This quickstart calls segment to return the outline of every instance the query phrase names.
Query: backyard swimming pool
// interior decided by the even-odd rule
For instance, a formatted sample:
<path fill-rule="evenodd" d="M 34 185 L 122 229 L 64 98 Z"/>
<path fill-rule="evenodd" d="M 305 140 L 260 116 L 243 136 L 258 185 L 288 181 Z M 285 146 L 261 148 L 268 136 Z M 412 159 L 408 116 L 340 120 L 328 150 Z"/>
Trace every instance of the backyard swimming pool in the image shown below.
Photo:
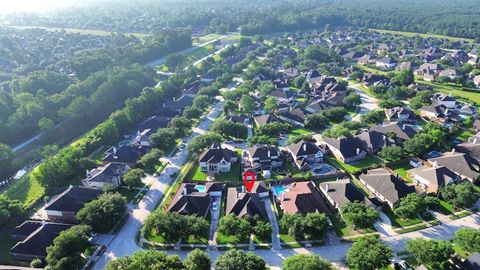
<path fill-rule="evenodd" d="M 312 171 L 316 174 L 321 175 L 332 173 L 336 171 L 337 170 L 333 167 L 328 165 L 323 165 L 323 166 L 319 168 L 316 168 Z"/>
<path fill-rule="evenodd" d="M 197 192 L 205 192 L 206 188 L 206 186 L 204 185 L 195 185 L 195 189 L 199 191 Z"/>
<path fill-rule="evenodd" d="M 274 185 L 273 187 L 274 195 L 278 197 L 280 197 L 280 195 L 286 191 L 288 191 L 288 186 L 280 185 Z"/>

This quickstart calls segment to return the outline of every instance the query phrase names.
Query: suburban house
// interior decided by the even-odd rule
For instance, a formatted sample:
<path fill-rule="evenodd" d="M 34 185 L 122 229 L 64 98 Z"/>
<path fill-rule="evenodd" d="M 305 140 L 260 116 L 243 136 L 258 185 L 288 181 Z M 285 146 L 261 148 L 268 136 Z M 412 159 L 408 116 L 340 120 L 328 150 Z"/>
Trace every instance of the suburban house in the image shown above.
<path fill-rule="evenodd" d="M 478 75 L 474 77 L 473 80 L 474 83 L 477 88 L 480 88 L 480 75 Z"/>
<path fill-rule="evenodd" d="M 456 149 L 460 152 L 467 154 L 467 155 L 475 160 L 476 160 L 477 163 L 480 163 L 480 140 L 474 140 L 474 141 L 467 143 L 463 143 L 456 146 Z"/>
<path fill-rule="evenodd" d="M 315 143 L 308 141 L 303 141 L 303 140 L 297 143 L 287 146 L 286 149 L 292 154 L 293 160 L 297 167 L 301 170 L 307 170 L 311 167 L 309 166 L 320 163 L 323 161 L 323 152 Z"/>
<path fill-rule="evenodd" d="M 329 216 L 331 213 L 321 195 L 315 187 L 314 182 L 294 182 L 283 192 L 276 199 L 286 214 L 291 214 L 300 213 L 304 215 L 308 213 L 313 213 L 317 212 L 324 213 Z"/>
<path fill-rule="evenodd" d="M 202 172 L 212 173 L 229 172 L 231 168 L 231 164 L 237 161 L 237 158 L 235 152 L 231 150 L 226 148 L 222 148 L 220 143 L 214 143 L 210 148 L 206 150 L 200 155 L 199 160 L 199 165 Z"/>
<path fill-rule="evenodd" d="M 463 76 L 460 72 L 454 69 L 450 68 L 444 70 L 439 73 L 439 77 L 446 77 L 452 80 L 455 79 L 459 78 Z"/>
<path fill-rule="evenodd" d="M 456 182 L 461 178 L 458 175 L 446 167 L 444 166 L 438 166 L 435 162 L 432 166 L 423 166 L 409 170 L 408 173 L 414 180 L 414 184 L 416 185 L 428 194 L 432 193 L 437 194 L 440 188 L 444 186 Z"/>
<path fill-rule="evenodd" d="M 458 123 L 464 121 L 461 117 L 454 109 L 450 109 L 445 106 L 446 105 L 441 104 L 439 105 L 424 106 L 420 108 L 420 115 L 430 120 L 438 123 L 444 125 L 446 125 L 450 123 Z"/>
<path fill-rule="evenodd" d="M 110 185 L 116 188 L 120 187 L 122 183 L 122 176 L 131 168 L 127 165 L 118 163 L 109 163 L 105 165 L 91 170 L 86 172 L 86 178 L 81 181 L 86 186 L 102 189 L 107 185 Z"/>
<path fill-rule="evenodd" d="M 406 123 L 394 122 L 387 122 L 385 123 L 376 125 L 372 125 L 369 129 L 371 131 L 375 131 L 377 132 L 385 135 L 392 138 L 397 142 L 401 143 L 414 137 L 417 133 L 417 131 L 410 125 L 404 124 Z"/>
<path fill-rule="evenodd" d="M 456 99 L 450 96 L 451 95 L 438 94 L 434 94 L 432 100 L 433 98 L 433 104 L 438 105 L 443 105 L 447 108 L 451 109 L 455 108 L 457 103 Z"/>
<path fill-rule="evenodd" d="M 127 165 L 131 168 L 135 167 L 137 162 L 143 155 L 147 153 L 150 149 L 149 147 L 129 145 L 123 145 L 119 147 L 113 147 L 107 151 L 106 156 L 102 160 L 105 164 L 110 163 L 118 163 Z"/>
<path fill-rule="evenodd" d="M 87 203 L 98 198 L 103 192 L 103 191 L 96 189 L 86 187 L 74 186 L 70 186 L 63 192 L 56 196 L 46 204 L 45 209 L 46 214 L 49 221 L 62 222 L 75 222 L 75 216 L 78 211 Z"/>
<path fill-rule="evenodd" d="M 417 116 L 413 111 L 404 107 L 392 107 L 394 108 L 389 108 L 385 109 L 385 112 L 387 120 L 391 122 L 396 122 L 396 121 L 404 123 L 409 124 L 415 125 L 418 117 Z"/>
<path fill-rule="evenodd" d="M 295 96 L 293 92 L 289 90 L 274 90 L 267 95 L 270 97 L 274 97 L 278 105 L 278 103 L 287 103 L 292 102 Z"/>
<path fill-rule="evenodd" d="M 328 182 L 324 182 L 319 185 L 320 190 L 325 198 L 329 202 L 330 206 L 339 210 L 343 207 L 349 203 L 354 202 L 364 202 L 366 198 L 361 191 L 357 188 L 351 183 L 350 179 L 343 179 L 335 181 Z"/>
<path fill-rule="evenodd" d="M 427 160 L 431 165 L 435 164 L 446 167 L 450 170 L 457 174 L 462 178 L 467 179 L 472 182 L 474 182 L 479 178 L 480 174 L 480 168 L 479 164 L 475 159 L 464 153 L 458 152 L 457 153 L 454 147 L 451 152 L 444 152 L 441 156 L 429 159 Z"/>
<path fill-rule="evenodd" d="M 224 184 L 218 183 L 211 183 L 211 182 L 204 185 L 199 185 L 192 183 L 182 183 L 171 202 L 166 210 L 168 212 L 175 212 L 184 215 L 194 215 L 206 218 L 211 207 L 212 197 L 221 196 L 222 191 L 224 188 Z"/>
<path fill-rule="evenodd" d="M 358 139 L 362 149 L 371 154 L 375 154 L 383 148 L 383 147 L 395 145 L 395 141 L 391 138 L 384 134 L 380 133 L 376 131 L 365 131 L 354 137 Z"/>
<path fill-rule="evenodd" d="M 57 223 L 42 221 L 37 221 L 27 220 L 20 225 L 14 228 L 11 234 L 13 238 L 20 240 L 10 250 L 10 252 L 15 258 L 23 260 L 32 260 L 36 258 L 44 259 L 47 255 L 46 249 L 53 244 L 53 241 L 61 232 L 67 230 L 74 225 L 69 224 Z"/>
<path fill-rule="evenodd" d="M 320 112 L 334 108 L 334 106 L 324 100 L 317 100 L 307 105 L 306 110 L 307 111 L 313 114 L 314 113 L 320 113 Z"/>
<path fill-rule="evenodd" d="M 342 162 L 347 163 L 357 161 L 363 159 L 367 155 L 366 151 L 362 150 L 362 145 L 358 139 L 354 137 L 341 137 L 337 139 L 333 138 L 324 138 L 323 144 L 325 144 L 335 157 Z"/>
<path fill-rule="evenodd" d="M 279 120 L 275 115 L 271 114 L 264 114 L 266 115 L 255 116 L 254 119 L 254 123 L 255 123 L 257 127 L 274 122 L 279 122 Z"/>
<path fill-rule="evenodd" d="M 406 184 L 399 178 L 391 174 L 390 172 L 383 168 L 368 170 L 367 172 L 360 175 L 359 178 L 360 183 L 368 190 L 372 193 L 382 202 L 390 206 L 391 208 L 400 201 L 400 199 L 404 197 L 408 194 L 414 192 L 414 187 Z"/>
<path fill-rule="evenodd" d="M 133 146 L 142 147 L 151 147 L 151 142 L 149 136 L 153 131 L 154 130 L 148 129 L 141 130 L 143 131 L 138 130 L 136 134 L 132 137 L 131 143 Z"/>
<path fill-rule="evenodd" d="M 247 149 L 248 160 L 251 167 L 258 171 L 259 170 L 270 170 L 273 168 L 278 167 L 283 165 L 283 162 L 280 157 L 280 152 L 277 147 L 273 146 L 264 145 L 262 146 L 258 146 L 252 147 Z"/>
<path fill-rule="evenodd" d="M 378 59 L 375 64 L 375 66 L 381 69 L 392 69 L 396 66 L 397 62 L 392 58 L 388 57 L 383 57 L 385 58 Z"/>
<path fill-rule="evenodd" d="M 250 117 L 246 116 L 247 115 L 237 114 L 233 114 L 226 116 L 225 119 L 232 122 L 237 123 L 243 124 L 247 125 L 250 124 Z"/>
<path fill-rule="evenodd" d="M 268 197 L 270 194 L 270 190 L 267 186 L 265 182 L 261 181 L 256 181 L 253 186 L 251 192 L 254 193 L 258 194 L 259 197 L 262 198 Z"/>
<path fill-rule="evenodd" d="M 248 217 L 253 217 L 257 216 L 263 220 L 267 220 L 268 218 L 266 207 L 264 200 L 257 193 L 245 192 L 243 185 L 242 188 L 235 188 L 237 187 L 228 188 L 226 206 L 226 214 L 233 214 L 239 218 Z"/>
<path fill-rule="evenodd" d="M 292 124 L 295 125 L 303 127 L 307 115 L 311 113 L 301 108 L 291 108 L 288 110 L 283 112 L 279 112 L 278 114 L 280 119 L 284 120 L 284 121 Z"/>

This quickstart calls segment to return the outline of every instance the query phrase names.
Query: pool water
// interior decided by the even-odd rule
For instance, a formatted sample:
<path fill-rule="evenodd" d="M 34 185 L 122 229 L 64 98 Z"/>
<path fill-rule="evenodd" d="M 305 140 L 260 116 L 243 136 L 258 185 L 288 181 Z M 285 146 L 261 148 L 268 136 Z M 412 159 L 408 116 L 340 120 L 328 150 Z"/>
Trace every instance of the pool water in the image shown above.
<path fill-rule="evenodd" d="M 320 174 L 325 174 L 331 172 L 332 172 L 332 168 L 331 168 L 327 166 L 323 166 L 323 167 L 315 169 L 314 170 L 315 173 Z"/>
<path fill-rule="evenodd" d="M 275 196 L 280 197 L 281 194 L 287 191 L 288 191 L 288 187 L 286 186 L 280 185 L 276 185 L 274 186 L 273 187 L 273 188 Z"/>
<path fill-rule="evenodd" d="M 205 192 L 206 190 L 206 186 L 204 185 L 195 185 L 195 189 L 199 191 L 197 192 Z"/>

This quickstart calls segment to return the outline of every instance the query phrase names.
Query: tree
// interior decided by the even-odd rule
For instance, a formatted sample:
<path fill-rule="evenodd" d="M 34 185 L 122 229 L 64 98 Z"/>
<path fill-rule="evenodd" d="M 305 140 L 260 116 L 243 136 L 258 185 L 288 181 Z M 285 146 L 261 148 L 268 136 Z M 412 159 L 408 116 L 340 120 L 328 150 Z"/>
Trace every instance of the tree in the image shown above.
<path fill-rule="evenodd" d="M 406 247 L 406 251 L 413 255 L 419 264 L 423 264 L 432 269 L 447 269 L 448 261 L 454 254 L 453 246 L 450 242 L 446 241 L 441 241 L 429 240 L 421 238 L 417 238 L 412 240 L 407 241 Z"/>
<path fill-rule="evenodd" d="M 341 208 L 342 216 L 345 221 L 354 228 L 361 228 L 359 229 L 371 228 L 376 221 L 380 219 L 380 214 L 373 208 L 367 208 L 363 202 L 348 202 L 345 206 Z"/>
<path fill-rule="evenodd" d="M 239 103 L 243 112 L 250 114 L 255 110 L 255 102 L 252 97 L 251 97 L 248 95 L 242 95 L 242 96 Z"/>
<path fill-rule="evenodd" d="M 335 269 L 330 262 L 323 259 L 319 255 L 302 254 L 298 254 L 289 257 L 284 261 L 282 270 L 331 270 Z"/>
<path fill-rule="evenodd" d="M 397 161 L 405 157 L 405 153 L 403 148 L 399 146 L 385 146 L 378 152 L 379 156 L 388 161 Z"/>
<path fill-rule="evenodd" d="M 428 134 L 422 133 L 418 133 L 420 134 L 417 134 L 412 138 L 404 142 L 404 149 L 408 152 L 413 154 L 417 156 L 421 156 L 429 150 L 433 143 L 431 138 Z"/>
<path fill-rule="evenodd" d="M 374 270 L 380 268 L 385 267 L 389 264 L 392 257 L 392 251 L 387 245 L 377 238 L 373 236 L 365 236 L 357 239 L 347 253 L 346 259 L 348 266 L 355 269 L 362 270 Z"/>
<path fill-rule="evenodd" d="M 82 252 L 87 248 L 89 244 L 88 240 L 90 236 L 91 232 L 90 226 L 82 225 L 78 225 L 61 232 L 54 240 L 52 245 L 47 248 L 47 255 L 46 259 L 48 266 L 52 269 L 64 270 L 75 269 L 80 269 L 83 264 L 80 254 Z"/>
<path fill-rule="evenodd" d="M 173 146 L 176 145 L 176 139 L 178 138 L 176 132 L 174 128 L 160 128 L 154 133 L 150 136 L 150 140 L 152 141 L 154 147 L 155 147 L 165 152 L 172 150 Z"/>
<path fill-rule="evenodd" d="M 133 187 L 137 187 L 142 185 L 142 179 L 145 173 L 144 170 L 143 170 L 139 168 L 135 168 L 130 170 L 123 175 L 123 181 L 128 187 L 130 189 Z"/>
<path fill-rule="evenodd" d="M 218 231 L 225 235 L 229 235 L 236 236 L 241 239 L 245 239 L 246 238 L 253 232 L 252 229 L 250 222 L 246 219 L 238 219 L 235 215 L 231 214 L 224 216 L 219 220 Z"/>
<path fill-rule="evenodd" d="M 168 67 L 173 71 L 182 66 L 183 66 L 186 61 L 186 57 L 179 54 L 169 54 L 165 59 L 165 60 L 164 64 Z"/>
<path fill-rule="evenodd" d="M 354 92 L 352 92 L 345 97 L 343 101 L 346 108 L 352 109 L 356 107 L 362 103 L 361 98 L 362 97 Z"/>
<path fill-rule="evenodd" d="M 268 112 L 274 112 L 278 107 L 278 105 L 275 98 L 273 97 L 269 97 L 265 100 L 265 104 L 264 109 Z"/>
<path fill-rule="evenodd" d="M 138 163 L 140 163 L 143 167 L 144 168 L 154 168 L 154 166 L 159 164 L 160 163 L 160 159 L 164 154 L 162 150 L 155 148 L 154 147 L 151 151 L 146 154 L 142 156 Z"/>
<path fill-rule="evenodd" d="M 418 109 L 425 105 L 427 105 L 431 104 L 431 99 L 430 99 L 433 93 L 430 91 L 420 91 L 422 92 L 418 92 L 415 97 L 413 97 L 410 101 L 410 105 L 412 109 Z"/>
<path fill-rule="evenodd" d="M 398 85 L 407 86 L 414 82 L 414 77 L 413 73 L 411 69 L 404 69 L 400 71 L 394 73 L 394 75 L 391 79 L 391 82 Z"/>
<path fill-rule="evenodd" d="M 323 115 L 324 114 L 318 113 L 316 114 L 310 114 L 306 116 L 305 121 L 305 127 L 309 128 L 313 130 L 321 130 L 325 129 L 329 122 L 328 118 Z"/>
<path fill-rule="evenodd" d="M 54 121 L 48 118 L 44 117 L 39 120 L 38 125 L 41 131 L 48 132 L 46 131 L 51 131 L 55 126 L 55 125 Z"/>
<path fill-rule="evenodd" d="M 459 246 L 462 250 L 464 250 L 469 253 L 480 252 L 480 231 L 479 229 L 467 228 L 460 228 L 455 234 L 454 243 Z"/>
<path fill-rule="evenodd" d="M 448 185 L 440 189 L 440 194 L 442 198 L 453 205 L 453 207 L 457 209 L 462 208 L 466 208 L 470 207 L 475 204 L 479 197 L 480 197 L 479 193 L 471 182 L 465 182 L 461 183 Z"/>
<path fill-rule="evenodd" d="M 31 261 L 30 266 L 32 268 L 42 268 L 43 266 L 43 261 L 41 259 L 37 258 L 35 258 L 35 259 Z"/>
<path fill-rule="evenodd" d="M 204 218 L 195 216 L 187 216 L 176 213 L 164 212 L 164 209 L 159 209 L 153 212 L 147 219 L 145 223 L 145 232 L 149 234 L 153 233 L 163 237 L 167 243 L 175 243 L 182 237 L 188 238 L 189 236 L 197 238 L 209 228 L 209 224 Z"/>
<path fill-rule="evenodd" d="M 223 141 L 223 137 L 219 134 L 213 133 L 208 133 L 203 135 L 197 136 L 190 141 L 187 146 L 187 150 L 192 153 L 197 153 L 197 154 L 201 152 L 208 147 L 215 143 L 219 143 Z"/>
<path fill-rule="evenodd" d="M 125 196 L 124 197 L 118 193 L 106 193 L 101 195 L 98 199 L 92 201 L 84 205 L 84 207 L 77 212 L 76 217 L 78 221 L 84 224 L 90 225 L 93 230 L 97 232 L 106 232 L 113 228 L 123 217 L 127 209 Z"/>
<path fill-rule="evenodd" d="M 146 251 L 138 251 L 133 254 L 134 255 L 122 257 L 112 260 L 106 265 L 105 270 L 144 270 L 151 269 L 180 270 L 185 270 L 184 266 L 179 256 L 177 255 L 169 255 L 166 253 L 153 250 Z"/>
<path fill-rule="evenodd" d="M 13 164 L 14 154 L 10 147 L 8 145 L 2 144 L 0 142 L 0 179 L 4 180 L 5 179 L 9 177 L 10 177 L 13 172 Z"/>
<path fill-rule="evenodd" d="M 211 268 L 211 262 L 209 254 L 205 251 L 200 249 L 194 249 L 189 253 L 184 261 L 185 269 L 186 270 L 210 270 Z"/>
<path fill-rule="evenodd" d="M 415 193 L 412 193 L 401 199 L 399 204 L 394 210 L 395 214 L 404 219 L 413 218 L 418 214 L 422 214 L 426 212 L 430 207 L 433 207 L 438 204 L 437 198 L 427 196 L 423 197 Z"/>
<path fill-rule="evenodd" d="M 217 270 L 265 270 L 267 269 L 265 261 L 261 257 L 256 255 L 252 252 L 246 253 L 244 251 L 235 249 L 233 250 L 228 250 L 225 254 L 218 257 L 214 268 Z"/>
<path fill-rule="evenodd" d="M 243 124 L 230 121 L 223 119 L 218 119 L 212 124 L 211 129 L 211 131 L 225 136 L 229 136 L 237 138 L 246 138 L 248 133 L 248 131 L 247 127 Z"/>
<path fill-rule="evenodd" d="M 192 126 L 192 121 L 189 119 L 185 117 L 181 116 L 174 116 L 169 123 L 168 127 L 174 128 L 176 133 L 177 138 L 178 137 L 183 137 L 188 134 Z"/>
<path fill-rule="evenodd" d="M 385 117 L 385 112 L 382 110 L 374 110 L 366 113 L 361 116 L 361 121 L 368 124 L 376 124 L 384 121 Z"/>
<path fill-rule="evenodd" d="M 331 121 L 335 123 L 339 123 L 343 121 L 348 113 L 346 109 L 342 107 L 337 107 L 330 109 L 322 112 L 324 116 L 328 118 Z"/>

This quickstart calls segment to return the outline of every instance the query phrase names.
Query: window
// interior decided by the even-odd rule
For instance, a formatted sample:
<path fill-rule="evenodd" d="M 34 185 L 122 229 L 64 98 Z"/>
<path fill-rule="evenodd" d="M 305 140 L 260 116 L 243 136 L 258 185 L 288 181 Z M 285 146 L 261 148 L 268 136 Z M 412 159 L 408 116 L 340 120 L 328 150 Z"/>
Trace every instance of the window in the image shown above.
<path fill-rule="evenodd" d="M 202 166 L 201 169 L 202 171 L 206 171 L 207 169 L 207 167 L 206 166 Z"/>

